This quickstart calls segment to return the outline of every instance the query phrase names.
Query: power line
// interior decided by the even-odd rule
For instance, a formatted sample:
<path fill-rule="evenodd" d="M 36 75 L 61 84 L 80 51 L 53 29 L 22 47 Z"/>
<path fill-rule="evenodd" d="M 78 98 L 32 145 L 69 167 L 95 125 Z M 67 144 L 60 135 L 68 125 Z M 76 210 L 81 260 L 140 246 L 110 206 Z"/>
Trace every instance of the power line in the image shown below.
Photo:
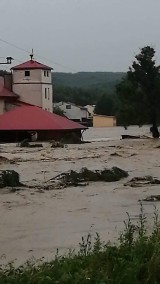
<path fill-rule="evenodd" d="M 0 41 L 14 47 L 15 48 L 16 48 L 27 53 L 31 53 L 29 51 L 16 45 L 1 38 L 0 37 Z"/>
<path fill-rule="evenodd" d="M 75 72 L 77 71 L 75 69 L 70 67 L 57 62 L 52 61 L 52 60 L 42 56 L 39 54 L 35 53 L 36 56 L 47 61 L 51 63 L 62 67 L 65 68 L 69 69 Z M 0 41 L 15 48 L 20 50 L 28 54 L 30 54 L 30 51 L 27 50 L 19 46 L 15 45 L 15 44 L 5 40 L 1 38 L 0 37 Z M 18 59 L 17 61 L 19 61 Z"/>

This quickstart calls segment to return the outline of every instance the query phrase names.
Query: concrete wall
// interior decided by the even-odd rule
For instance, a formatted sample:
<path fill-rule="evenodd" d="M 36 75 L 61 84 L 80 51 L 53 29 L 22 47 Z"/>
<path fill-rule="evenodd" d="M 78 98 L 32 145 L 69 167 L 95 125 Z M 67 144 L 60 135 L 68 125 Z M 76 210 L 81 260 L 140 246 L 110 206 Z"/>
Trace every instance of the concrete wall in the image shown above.
<path fill-rule="evenodd" d="M 14 84 L 13 87 L 13 92 L 14 92 L 20 96 L 20 100 L 24 102 L 32 104 L 38 106 L 42 107 L 42 85 L 40 84 Z"/>
<path fill-rule="evenodd" d="M 97 115 L 93 115 L 93 127 L 111 127 L 116 126 L 116 118 L 112 116 L 107 116 Z"/>
<path fill-rule="evenodd" d="M 28 103 L 41 107 L 45 110 L 52 112 L 52 88 L 51 75 L 51 71 L 49 70 L 42 70 L 37 69 L 33 70 L 13 70 L 13 92 L 14 92 L 20 96 L 20 100 L 24 102 Z M 30 71 L 30 76 L 25 76 L 25 71 Z"/>
<path fill-rule="evenodd" d="M 11 73 L 9 74 L 5 74 L 4 77 L 4 87 L 11 91 L 12 91 L 12 74 Z"/>
<path fill-rule="evenodd" d="M 52 85 L 47 84 L 43 84 L 42 87 L 42 105 L 43 109 L 49 111 L 49 112 L 53 112 L 52 105 Z"/>
<path fill-rule="evenodd" d="M 44 83 L 51 84 L 52 81 L 51 72 L 50 70 L 42 70 L 41 73 L 41 82 Z"/>
<path fill-rule="evenodd" d="M 42 83 L 42 70 L 36 69 L 34 70 L 13 70 L 13 84 L 22 83 Z M 25 71 L 30 71 L 30 76 L 25 76 Z"/>
<path fill-rule="evenodd" d="M 3 99 L 0 99 L 0 115 L 4 113 L 5 111 L 5 104 Z"/>

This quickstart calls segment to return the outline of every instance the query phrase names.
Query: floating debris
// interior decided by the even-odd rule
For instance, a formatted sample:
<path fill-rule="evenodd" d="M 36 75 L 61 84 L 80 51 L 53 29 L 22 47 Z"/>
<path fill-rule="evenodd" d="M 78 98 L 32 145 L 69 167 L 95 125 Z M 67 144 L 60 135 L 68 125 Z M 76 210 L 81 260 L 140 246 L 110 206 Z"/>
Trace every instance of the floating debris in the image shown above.
<path fill-rule="evenodd" d="M 156 201 L 160 201 L 160 195 L 153 195 L 149 196 L 142 200 L 145 201 L 149 201 L 147 202 Z"/>
<path fill-rule="evenodd" d="M 140 139 L 140 136 L 138 135 L 139 136 L 127 135 L 121 135 L 122 139 Z"/>
<path fill-rule="evenodd" d="M 126 186 L 135 187 L 139 187 L 147 185 L 155 185 L 160 184 L 160 180 L 151 176 L 146 176 L 142 177 L 137 177 L 133 178 L 128 182 L 125 184 L 123 185 Z"/>
<path fill-rule="evenodd" d="M 58 188 L 63 188 L 73 186 L 84 186 L 88 185 L 89 182 L 96 182 L 100 181 L 109 182 L 119 181 L 120 179 L 128 177 L 128 172 L 125 171 L 117 167 L 114 167 L 111 169 L 97 170 L 93 171 L 86 168 L 83 168 L 78 172 L 71 170 L 71 171 L 60 174 L 54 178 L 50 180 L 50 185 L 46 188 L 48 189 L 53 187 Z"/>
<path fill-rule="evenodd" d="M 23 141 L 18 144 L 17 145 L 17 146 L 23 148 L 21 147 L 32 148 L 36 148 L 39 147 L 37 148 L 43 147 L 43 144 L 35 143 L 37 144 L 30 144 L 28 139 L 24 139 Z"/>
<path fill-rule="evenodd" d="M 121 157 L 123 156 L 116 152 L 113 153 L 111 153 L 110 156 L 114 156 Z"/>
<path fill-rule="evenodd" d="M 66 146 L 60 141 L 53 141 L 49 142 L 51 143 L 51 148 L 63 148 Z"/>

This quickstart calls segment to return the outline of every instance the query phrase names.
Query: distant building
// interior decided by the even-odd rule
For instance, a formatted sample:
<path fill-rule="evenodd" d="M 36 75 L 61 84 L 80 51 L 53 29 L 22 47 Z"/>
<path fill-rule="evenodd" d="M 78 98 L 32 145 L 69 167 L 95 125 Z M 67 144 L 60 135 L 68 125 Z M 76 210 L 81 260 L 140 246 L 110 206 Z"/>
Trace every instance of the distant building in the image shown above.
<path fill-rule="evenodd" d="M 98 128 L 103 127 L 112 127 L 116 126 L 116 117 L 114 116 L 108 116 L 95 114 L 94 116 L 93 114 L 93 127 L 98 127 L 96 128 L 100 127 Z"/>
<path fill-rule="evenodd" d="M 91 122 L 92 118 L 91 114 L 89 113 L 87 108 L 85 107 L 78 106 L 72 103 L 68 102 L 61 102 L 57 103 L 54 103 L 55 108 L 56 106 L 60 108 L 64 113 L 65 116 L 69 119 L 73 121 L 81 123 L 85 125 L 86 125 Z"/>
<path fill-rule="evenodd" d="M 91 117 L 93 117 L 95 106 L 96 105 L 87 105 L 86 104 L 85 109 L 86 107 Z"/>

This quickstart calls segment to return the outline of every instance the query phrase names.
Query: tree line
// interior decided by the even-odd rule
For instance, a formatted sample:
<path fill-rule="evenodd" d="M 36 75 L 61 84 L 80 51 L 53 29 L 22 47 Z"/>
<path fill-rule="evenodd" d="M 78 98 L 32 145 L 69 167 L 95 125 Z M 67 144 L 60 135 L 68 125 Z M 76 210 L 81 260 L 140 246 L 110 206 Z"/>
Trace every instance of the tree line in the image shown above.
<path fill-rule="evenodd" d="M 74 88 L 62 86 L 55 86 L 54 90 L 55 92 L 55 101 L 69 101 L 79 105 L 96 104 L 95 113 L 107 115 L 116 115 L 119 126 L 120 125 L 126 126 L 131 125 L 138 125 L 151 124 L 150 130 L 155 138 L 159 138 L 159 133 L 158 128 L 160 121 L 160 66 L 155 63 L 155 50 L 152 46 L 147 46 L 140 49 L 140 53 L 136 55 L 132 64 L 128 71 L 119 82 L 115 82 L 115 90 L 109 91 L 104 86 L 102 87 L 83 89 L 74 87 Z"/>

